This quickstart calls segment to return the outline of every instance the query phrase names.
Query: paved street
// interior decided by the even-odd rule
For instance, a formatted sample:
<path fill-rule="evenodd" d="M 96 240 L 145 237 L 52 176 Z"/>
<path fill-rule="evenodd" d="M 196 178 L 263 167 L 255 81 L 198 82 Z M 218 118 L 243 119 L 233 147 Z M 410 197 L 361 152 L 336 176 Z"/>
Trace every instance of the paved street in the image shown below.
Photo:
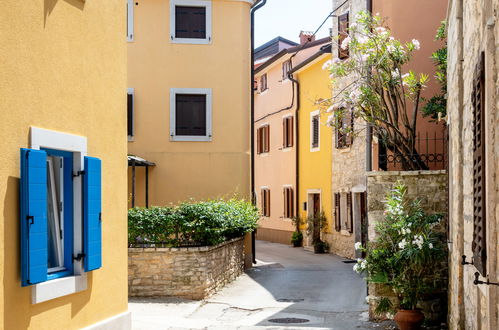
<path fill-rule="evenodd" d="M 367 322 L 366 285 L 362 278 L 352 271 L 352 264 L 343 263 L 343 258 L 331 255 L 317 255 L 299 248 L 295 248 L 285 245 L 257 241 L 257 265 L 211 298 L 204 301 L 190 301 L 174 299 L 131 299 L 129 305 L 132 315 L 133 329 L 283 329 L 384 329 L 383 325 Z M 293 319 L 304 322 L 286 324 L 271 322 L 276 319 Z"/>

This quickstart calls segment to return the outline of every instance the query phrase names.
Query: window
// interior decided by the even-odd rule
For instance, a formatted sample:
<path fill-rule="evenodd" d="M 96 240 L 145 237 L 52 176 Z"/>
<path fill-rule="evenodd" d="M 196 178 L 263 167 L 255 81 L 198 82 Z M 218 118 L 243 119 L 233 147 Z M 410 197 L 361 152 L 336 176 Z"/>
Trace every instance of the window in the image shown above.
<path fill-rule="evenodd" d="M 335 131 L 335 144 L 337 149 L 341 149 L 346 148 L 352 145 L 353 141 L 354 117 L 351 112 L 343 111 L 339 111 L 342 115 L 338 118 L 337 116 L 338 126 Z"/>
<path fill-rule="evenodd" d="M 101 163 L 99 159 L 86 156 L 86 139 L 79 136 L 35 128 L 31 128 L 31 149 L 21 149 L 20 187 L 21 195 L 21 286 L 32 286 L 36 292 L 33 296 L 33 304 L 86 289 L 86 278 L 83 273 L 101 268 L 102 263 L 101 216 Z M 60 281 L 50 281 L 57 278 Z"/>
<path fill-rule="evenodd" d="M 262 216 L 265 217 L 270 217 L 270 190 L 267 188 L 262 188 L 261 191 L 261 208 Z"/>
<path fill-rule="evenodd" d="M 284 218 L 293 218 L 294 216 L 294 197 L 293 188 L 291 187 L 284 187 Z"/>
<path fill-rule="evenodd" d="M 315 111 L 310 114 L 311 118 L 310 133 L 310 143 L 311 151 L 318 151 L 320 147 L 320 118 L 319 111 Z"/>
<path fill-rule="evenodd" d="M 349 15 L 350 14 L 346 13 L 345 14 L 338 16 L 338 34 L 339 38 L 338 39 L 338 58 L 343 59 L 345 59 L 349 57 L 349 50 L 347 46 L 345 50 L 341 46 L 342 42 L 348 37 L 349 19 Z"/>
<path fill-rule="evenodd" d="M 334 208 L 335 226 L 335 230 L 338 232 L 345 230 L 352 234 L 353 230 L 353 212 L 352 193 L 341 193 L 339 192 L 334 194 Z M 344 196 L 342 199 L 342 194 Z"/>
<path fill-rule="evenodd" d="M 335 226 L 335 230 L 338 232 L 342 231 L 341 230 L 341 193 L 335 193 L 334 196 L 334 208 Z"/>
<path fill-rule="evenodd" d="M 191 0 L 170 0 L 170 32 L 172 42 L 177 43 L 206 44 L 211 43 L 211 1 Z"/>
<path fill-rule="evenodd" d="M 284 80 L 288 79 L 288 74 L 290 70 L 291 72 L 292 66 L 292 64 L 291 59 L 286 61 L 282 64 L 282 80 Z"/>
<path fill-rule="evenodd" d="M 283 117 L 283 148 L 288 148 L 293 146 L 293 116 Z"/>
<path fill-rule="evenodd" d="M 267 74 L 263 74 L 260 78 L 260 92 L 263 92 L 268 89 L 267 82 Z"/>
<path fill-rule="evenodd" d="M 347 211 L 345 222 L 345 229 L 350 233 L 354 232 L 353 231 L 353 216 L 352 197 L 352 192 L 350 192 L 346 194 L 346 213 Z"/>
<path fill-rule="evenodd" d="M 170 135 L 172 141 L 211 141 L 212 137 L 212 125 L 211 121 L 212 115 L 212 94 L 211 89 L 171 89 L 170 94 Z"/>
<path fill-rule="evenodd" d="M 485 70 L 484 61 L 485 63 L 484 52 L 480 56 L 475 73 L 473 84 L 472 104 L 473 108 L 473 210 L 473 239 L 472 243 L 473 263 L 482 276 L 486 276 L 487 249 L 486 230 L 486 180 L 485 163 L 486 159 L 485 150 L 485 135 L 484 124 L 486 119 L 484 117 L 485 91 Z"/>
<path fill-rule="evenodd" d="M 134 0 L 127 0 L 127 41 L 130 42 L 134 41 Z"/>
<path fill-rule="evenodd" d="M 257 154 L 268 153 L 270 149 L 270 125 L 266 125 L 261 127 L 257 130 Z"/>
<path fill-rule="evenodd" d="M 128 88 L 127 95 L 127 134 L 129 138 L 133 137 L 134 135 L 134 89 L 132 88 Z"/>

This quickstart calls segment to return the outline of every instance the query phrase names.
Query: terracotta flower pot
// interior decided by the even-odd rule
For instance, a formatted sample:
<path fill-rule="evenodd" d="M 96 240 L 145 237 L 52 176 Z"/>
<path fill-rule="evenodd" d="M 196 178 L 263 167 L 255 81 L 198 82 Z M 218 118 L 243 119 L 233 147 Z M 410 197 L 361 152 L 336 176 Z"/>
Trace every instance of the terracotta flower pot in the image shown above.
<path fill-rule="evenodd" d="M 399 327 L 400 330 L 417 330 L 421 329 L 421 326 L 424 320 L 424 314 L 419 310 L 406 310 L 400 309 L 395 315 L 394 319 Z"/>

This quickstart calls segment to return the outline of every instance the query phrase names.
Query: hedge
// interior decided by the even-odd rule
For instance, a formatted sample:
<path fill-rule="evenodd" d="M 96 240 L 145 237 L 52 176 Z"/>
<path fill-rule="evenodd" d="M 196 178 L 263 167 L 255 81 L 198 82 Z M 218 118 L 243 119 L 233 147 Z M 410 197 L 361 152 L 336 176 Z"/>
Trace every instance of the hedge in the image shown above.
<path fill-rule="evenodd" d="M 137 207 L 128 210 L 128 236 L 129 246 L 160 246 L 171 247 L 194 246 L 209 246 L 219 244 L 225 241 L 242 236 L 246 233 L 256 229 L 259 216 L 257 208 L 247 201 L 233 199 L 226 201 L 220 200 L 201 202 L 185 202 L 177 206 L 142 208 Z"/>

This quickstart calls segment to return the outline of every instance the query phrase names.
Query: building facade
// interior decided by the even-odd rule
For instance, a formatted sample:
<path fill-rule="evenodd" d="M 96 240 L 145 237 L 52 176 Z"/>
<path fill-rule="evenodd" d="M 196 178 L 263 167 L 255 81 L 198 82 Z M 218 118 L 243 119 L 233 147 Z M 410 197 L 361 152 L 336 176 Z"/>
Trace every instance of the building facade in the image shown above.
<path fill-rule="evenodd" d="M 124 92 L 126 88 L 126 48 L 124 37 L 126 14 L 123 0 L 95 1 L 16 1 L 6 0 L 0 18 L 2 46 L 0 50 L 0 96 L 2 100 L 0 142 L 4 161 L 0 171 L 0 266 L 0 329 L 33 329 L 130 328 L 127 298 L 126 143 L 126 121 Z"/>
<path fill-rule="evenodd" d="M 288 244 L 295 227 L 292 220 L 298 214 L 297 185 L 297 143 L 296 126 L 297 96 L 298 90 L 295 83 L 287 75 L 293 68 L 316 52 L 322 46 L 330 42 L 330 38 L 316 40 L 312 39 L 304 39 L 302 44 L 282 50 L 262 64 L 255 70 L 256 87 L 255 91 L 255 113 L 254 117 L 255 143 L 255 194 L 257 198 L 257 206 L 262 210 L 262 215 L 257 232 L 258 239 Z"/>
<path fill-rule="evenodd" d="M 498 246 L 499 211 L 498 195 L 499 187 L 498 177 L 499 171 L 499 140 L 497 132 L 499 125 L 498 101 L 499 71 L 498 61 L 499 27 L 497 20 L 499 9 L 499 0 L 483 0 L 473 1 L 449 0 L 448 21 L 448 124 L 450 144 L 449 187 L 449 246 L 450 250 L 449 265 L 449 329 L 495 329 L 499 328 L 498 265 L 499 261 Z"/>
<path fill-rule="evenodd" d="M 235 196 L 249 198 L 250 174 L 250 62 L 250 8 L 254 1 L 247 0 L 227 1 L 223 0 L 131 0 L 127 2 L 128 14 L 128 85 L 129 115 L 128 152 L 156 165 L 136 169 L 134 189 L 132 171 L 129 169 L 129 206 L 144 206 L 145 202 L 145 168 L 148 168 L 149 205 L 163 205 L 190 199 L 229 198 Z M 136 192 L 132 204 L 132 190 Z"/>

